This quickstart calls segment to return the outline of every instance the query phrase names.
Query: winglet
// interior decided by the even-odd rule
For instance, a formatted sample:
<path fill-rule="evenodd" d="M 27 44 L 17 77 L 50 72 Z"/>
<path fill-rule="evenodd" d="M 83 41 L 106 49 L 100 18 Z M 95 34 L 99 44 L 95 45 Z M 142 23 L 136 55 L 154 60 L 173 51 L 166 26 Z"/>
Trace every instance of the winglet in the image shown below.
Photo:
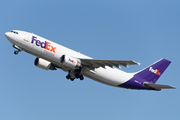
<path fill-rule="evenodd" d="M 139 65 L 142 63 L 137 63 Z"/>
<path fill-rule="evenodd" d="M 134 61 L 133 61 L 135 64 L 140 65 L 141 63 Z"/>

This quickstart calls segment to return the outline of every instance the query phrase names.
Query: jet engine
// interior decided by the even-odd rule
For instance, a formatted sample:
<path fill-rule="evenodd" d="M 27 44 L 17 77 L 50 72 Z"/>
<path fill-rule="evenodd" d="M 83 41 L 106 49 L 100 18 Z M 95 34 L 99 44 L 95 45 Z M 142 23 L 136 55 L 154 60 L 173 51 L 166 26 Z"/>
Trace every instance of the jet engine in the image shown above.
<path fill-rule="evenodd" d="M 37 57 L 34 62 L 35 66 L 36 66 L 45 70 L 56 70 L 55 66 L 50 62 L 41 58 L 39 58 Z"/>
<path fill-rule="evenodd" d="M 76 69 L 81 67 L 82 66 L 80 60 L 81 59 L 79 59 L 65 55 L 63 55 L 60 60 L 60 61 L 63 65 L 68 67 L 72 69 Z"/>

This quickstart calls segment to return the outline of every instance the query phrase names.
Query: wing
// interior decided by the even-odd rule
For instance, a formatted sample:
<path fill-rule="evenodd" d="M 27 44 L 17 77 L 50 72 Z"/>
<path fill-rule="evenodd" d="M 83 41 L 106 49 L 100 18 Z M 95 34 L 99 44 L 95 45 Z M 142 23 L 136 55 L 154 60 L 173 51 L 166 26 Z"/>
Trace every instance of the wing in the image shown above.
<path fill-rule="evenodd" d="M 114 66 L 118 68 L 120 68 L 120 66 L 128 67 L 128 65 L 139 65 L 141 64 L 131 60 L 128 61 L 120 60 L 104 60 L 90 59 L 79 59 L 81 60 L 81 64 L 86 67 L 93 68 L 91 69 L 96 68 L 102 67 L 105 68 L 105 66 L 109 66 L 109 67 L 113 68 L 113 66 Z"/>

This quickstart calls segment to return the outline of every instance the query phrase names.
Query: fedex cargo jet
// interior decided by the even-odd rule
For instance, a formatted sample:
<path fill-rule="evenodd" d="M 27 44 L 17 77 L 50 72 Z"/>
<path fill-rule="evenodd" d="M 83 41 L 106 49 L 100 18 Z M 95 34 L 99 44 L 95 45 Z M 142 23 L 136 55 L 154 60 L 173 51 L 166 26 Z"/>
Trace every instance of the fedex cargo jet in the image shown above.
<path fill-rule="evenodd" d="M 125 88 L 129 89 L 148 90 L 155 90 L 159 91 L 166 88 L 175 88 L 168 85 L 163 85 L 155 84 L 158 79 L 163 73 L 169 65 L 171 61 L 165 59 L 161 59 L 144 69 L 138 72 L 132 73 L 127 73 L 121 70 L 120 71 L 120 66 L 128 67 L 128 65 L 137 65 L 141 64 L 131 60 L 125 61 L 127 60 L 110 60 L 92 59 L 92 58 L 70 49 L 39 36 L 32 33 L 27 32 L 18 30 L 13 30 L 13 31 L 5 33 L 6 38 L 12 43 L 14 48 L 17 49 L 13 54 L 17 54 L 21 51 L 24 51 L 38 57 L 33 61 L 36 66 L 45 70 L 54 70 L 61 69 L 66 72 L 68 72 L 66 78 L 71 80 L 78 79 L 83 80 L 85 76 L 96 81 L 109 85 L 117 87 Z"/>

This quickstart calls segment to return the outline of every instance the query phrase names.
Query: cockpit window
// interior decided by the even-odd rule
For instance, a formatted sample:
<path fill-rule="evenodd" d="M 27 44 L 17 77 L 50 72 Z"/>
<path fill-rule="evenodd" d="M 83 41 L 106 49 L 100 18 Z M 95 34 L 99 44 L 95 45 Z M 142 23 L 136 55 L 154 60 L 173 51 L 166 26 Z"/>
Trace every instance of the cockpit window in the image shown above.
<path fill-rule="evenodd" d="M 18 34 L 18 32 L 14 31 L 10 31 L 16 34 Z"/>

